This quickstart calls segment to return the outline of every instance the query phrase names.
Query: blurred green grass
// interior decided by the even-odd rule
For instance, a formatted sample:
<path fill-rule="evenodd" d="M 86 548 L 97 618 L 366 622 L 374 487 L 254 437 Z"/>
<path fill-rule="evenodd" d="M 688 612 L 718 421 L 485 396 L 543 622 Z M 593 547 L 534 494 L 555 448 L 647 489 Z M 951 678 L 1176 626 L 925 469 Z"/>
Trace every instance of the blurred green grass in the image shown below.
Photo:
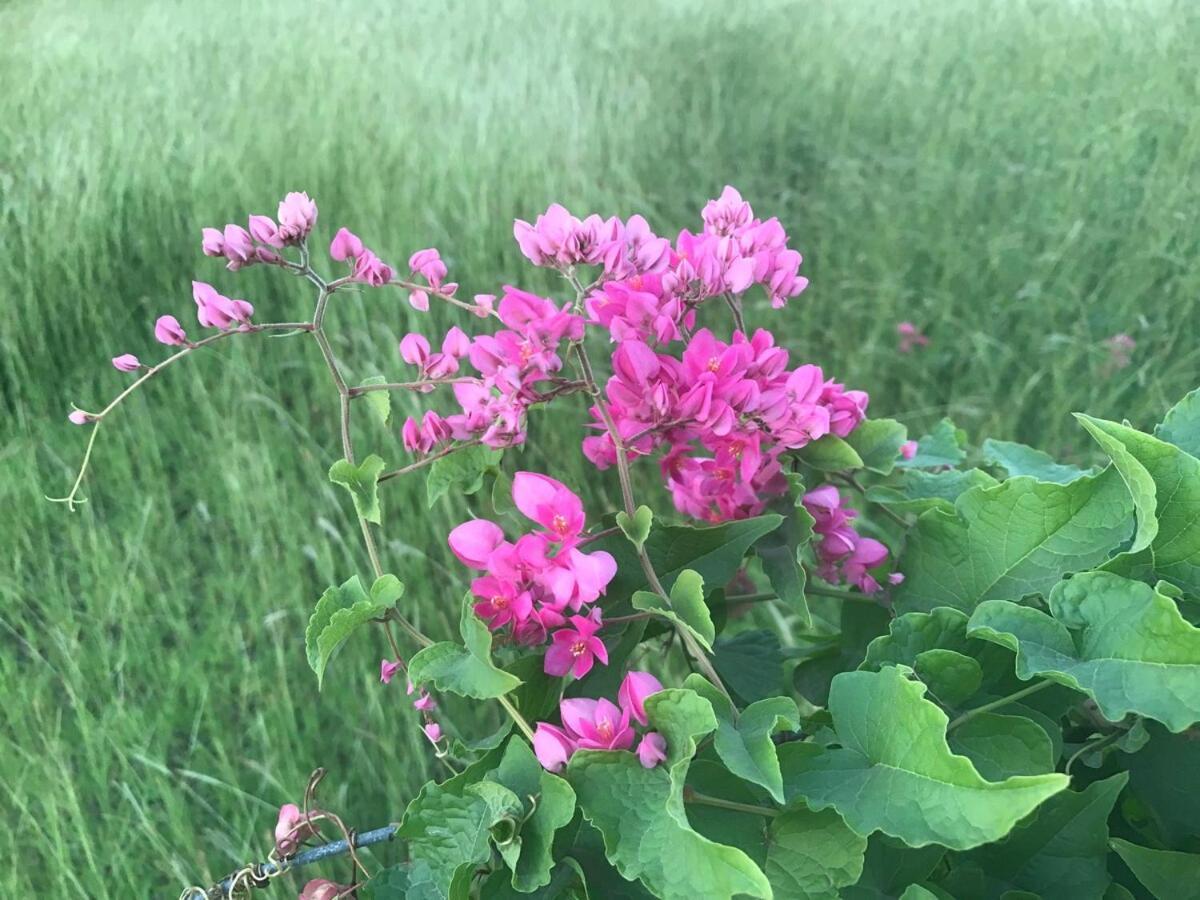
<path fill-rule="evenodd" d="M 644 213 L 664 234 L 694 223 L 701 203 L 734 182 L 762 215 L 778 215 L 804 254 L 812 288 L 783 313 L 752 309 L 802 357 L 871 392 L 874 413 L 900 416 L 919 430 L 947 412 L 972 434 L 1020 439 L 1067 457 L 1091 452 L 1067 414 L 1076 408 L 1146 424 L 1200 379 L 1198 288 L 1200 17 L 1191 2 L 988 2 L 654 3 L 266 3 L 7 3 L 0 14 L 0 536 L 0 808 L 5 814 L 0 896 L 159 897 L 222 874 L 266 848 L 273 807 L 297 796 L 313 766 L 331 768 L 327 800 L 367 827 L 396 814 L 425 775 L 428 756 L 401 691 L 377 686 L 378 646 L 362 640 L 345 653 L 319 699 L 302 650 L 303 621 L 323 587 L 365 568 L 352 520 L 324 477 L 337 449 L 335 407 L 315 346 L 296 340 L 239 340 L 189 363 L 134 399 L 100 438 L 82 510 L 73 515 L 41 498 L 65 492 L 86 436 L 64 422 L 70 401 L 94 407 L 126 382 L 107 362 L 121 351 L 152 357 L 151 321 L 169 311 L 190 323 L 189 279 L 199 277 L 254 301 L 264 319 L 297 319 L 311 301 L 299 284 L 259 270 L 232 276 L 198 254 L 198 228 L 270 210 L 285 190 L 306 189 L 319 201 L 324 239 L 345 223 L 394 263 L 421 246 L 439 246 L 469 294 L 509 281 L 549 289 L 521 265 L 508 225 L 558 199 L 577 212 Z M 389 485 L 386 554 L 428 632 L 447 634 L 463 574 L 445 566 L 441 535 L 466 511 L 448 500 L 427 517 L 420 482 Z M 355 376 L 402 373 L 394 342 L 413 327 L 437 334 L 453 320 L 441 310 L 423 319 L 392 293 L 337 297 L 337 349 Z M 585 476 L 575 453 L 578 427 L 539 419 L 521 464 Z M 1102 340 L 1119 331 L 1138 340 L 1133 366 L 1109 377 Z M 925 353 L 896 356 L 894 326 L 914 320 L 933 338 Z M 399 461 L 396 435 L 363 428 L 361 443 Z"/>

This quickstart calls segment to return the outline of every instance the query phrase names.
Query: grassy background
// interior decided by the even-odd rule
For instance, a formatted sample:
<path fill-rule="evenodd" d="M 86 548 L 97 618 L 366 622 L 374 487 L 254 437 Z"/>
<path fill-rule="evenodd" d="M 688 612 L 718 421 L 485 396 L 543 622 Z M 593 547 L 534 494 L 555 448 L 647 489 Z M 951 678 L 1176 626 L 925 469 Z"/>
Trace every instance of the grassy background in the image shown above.
<path fill-rule="evenodd" d="M 64 423 L 69 401 L 95 406 L 125 383 L 107 359 L 128 350 L 153 359 L 150 323 L 165 311 L 192 322 L 188 280 L 198 276 L 253 300 L 263 319 L 298 319 L 311 300 L 299 284 L 266 272 L 231 276 L 198 254 L 199 227 L 269 211 L 285 190 L 306 189 L 320 202 L 323 236 L 345 223 L 393 262 L 436 244 L 470 293 L 514 279 L 542 288 L 520 265 L 508 224 L 559 200 L 579 212 L 644 213 L 666 233 L 695 222 L 700 204 L 733 181 L 763 215 L 778 214 L 805 255 L 812 288 L 785 313 L 752 310 L 797 352 L 872 393 L 872 409 L 923 427 L 947 412 L 971 432 L 1024 440 L 1068 457 L 1088 451 L 1067 413 L 1076 408 L 1147 424 L 1199 379 L 1200 119 L 1196 119 L 1200 24 L 1194 3 L 932 0 L 724 3 L 259 2 L 251 3 L 5 3 L 0 14 L 0 522 L 0 856 L 0 896 L 109 898 L 174 896 L 182 884 L 215 878 L 266 848 L 273 807 L 297 795 L 314 765 L 332 769 L 327 798 L 366 827 L 397 813 L 424 775 L 427 755 L 401 692 L 375 683 L 379 646 L 363 640 L 343 656 L 322 698 L 303 660 L 302 623 L 324 585 L 364 569 L 354 527 L 323 476 L 336 451 L 335 405 L 315 347 L 305 340 L 236 340 L 179 368 L 131 402 L 99 441 L 85 508 L 73 515 L 41 498 L 65 491 L 86 435 Z M 409 583 L 416 618 L 433 634 L 445 634 L 462 574 L 423 554 L 465 510 L 447 500 L 427 518 L 417 482 L 388 486 L 387 564 Z M 391 293 L 337 297 L 338 353 L 357 375 L 403 373 L 393 345 L 409 328 L 444 329 L 449 316 L 420 319 Z M 525 462 L 577 473 L 577 425 L 538 423 Z M 1101 340 L 1123 330 L 1139 341 L 1133 366 L 1109 378 Z M 897 357 L 893 327 L 904 318 L 924 326 L 933 346 L 919 356 Z M 363 428 L 361 442 L 398 461 L 395 436 Z"/>

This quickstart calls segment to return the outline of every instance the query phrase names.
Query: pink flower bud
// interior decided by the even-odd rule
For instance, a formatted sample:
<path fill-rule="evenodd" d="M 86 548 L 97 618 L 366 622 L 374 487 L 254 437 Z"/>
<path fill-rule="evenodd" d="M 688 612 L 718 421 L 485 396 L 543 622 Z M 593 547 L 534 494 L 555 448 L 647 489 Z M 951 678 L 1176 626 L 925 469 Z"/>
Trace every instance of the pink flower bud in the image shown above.
<path fill-rule="evenodd" d="M 914 458 L 918 449 L 918 441 L 910 440 L 905 442 L 900 446 L 899 451 L 900 456 L 906 460 L 910 460 Z"/>
<path fill-rule="evenodd" d="M 418 710 L 424 712 L 430 712 L 437 709 L 437 704 L 434 698 L 426 691 L 422 691 L 420 697 L 412 703 L 413 707 Z"/>
<path fill-rule="evenodd" d="M 402 442 L 406 450 L 410 452 L 423 452 L 422 449 L 424 441 L 420 424 L 413 417 L 408 417 L 401 429 Z"/>
<path fill-rule="evenodd" d="M 330 245 L 330 255 L 336 261 L 354 260 L 362 253 L 364 248 L 361 240 L 346 228 L 342 227 L 337 232 Z"/>
<path fill-rule="evenodd" d="M 439 724 L 435 722 L 429 722 L 423 726 L 423 730 L 426 736 L 432 743 L 437 744 L 441 739 L 443 735 Z"/>
<path fill-rule="evenodd" d="M 645 700 L 650 696 L 663 690 L 663 686 L 659 680 L 650 673 L 638 671 L 629 671 L 618 690 L 618 699 L 621 707 L 625 710 L 641 725 L 647 725 L 647 720 L 644 707 Z"/>
<path fill-rule="evenodd" d="M 274 831 L 275 847 L 279 856 L 286 857 L 296 852 L 301 842 L 317 834 L 317 830 L 312 820 L 312 812 L 306 817 L 297 805 L 288 803 L 281 806 Z"/>
<path fill-rule="evenodd" d="M 278 206 L 279 237 L 284 244 L 297 243 L 309 234 L 317 219 L 317 206 L 305 192 L 289 192 Z"/>
<path fill-rule="evenodd" d="M 185 345 L 187 341 L 186 333 L 176 318 L 170 315 L 163 315 L 156 320 L 154 331 L 155 337 L 159 342 L 171 346 Z"/>
<path fill-rule="evenodd" d="M 556 772 L 562 769 L 576 748 L 575 743 L 562 729 L 545 722 L 539 722 L 536 727 L 533 742 L 535 754 L 540 764 L 549 771 Z"/>
<path fill-rule="evenodd" d="M 223 232 L 224 246 L 224 254 L 233 264 L 239 267 L 256 262 L 256 253 L 250 233 L 240 226 L 235 224 L 227 224 Z"/>
<path fill-rule="evenodd" d="M 422 335 L 418 333 L 408 333 L 401 341 L 399 346 L 402 359 L 411 365 L 422 366 L 428 358 L 431 350 L 429 341 Z"/>
<path fill-rule="evenodd" d="M 224 239 L 221 231 L 217 229 L 209 227 L 202 228 L 202 250 L 204 255 L 212 257 L 219 257 L 224 255 Z"/>
<path fill-rule="evenodd" d="M 422 290 L 416 290 L 409 293 L 408 301 L 411 307 L 418 311 L 426 312 L 429 308 L 429 297 L 427 292 Z"/>
<path fill-rule="evenodd" d="M 283 246 L 283 242 L 279 235 L 278 229 L 274 221 L 269 216 L 251 215 L 249 219 L 249 230 L 254 239 L 262 243 L 277 248 Z"/>
<path fill-rule="evenodd" d="M 474 299 L 476 309 L 476 313 L 480 318 L 485 318 L 493 314 L 495 308 L 496 300 L 495 295 L 489 294 L 475 294 Z"/>
<path fill-rule="evenodd" d="M 125 372 L 131 372 L 138 371 L 141 367 L 141 363 L 135 355 L 131 354 L 124 354 L 119 356 L 112 358 L 112 364 L 118 371 Z"/>
<path fill-rule="evenodd" d="M 642 737 L 636 751 L 639 761 L 644 768 L 651 769 L 666 759 L 666 742 L 662 735 L 656 732 L 649 732 Z"/>
<path fill-rule="evenodd" d="M 337 900 L 341 898 L 350 896 L 354 890 L 354 885 L 342 885 L 326 879 L 317 878 L 309 881 L 304 887 L 299 895 L 298 900 Z"/>
<path fill-rule="evenodd" d="M 442 351 L 446 356 L 456 359 L 466 356 L 470 349 L 470 338 L 459 328 L 455 326 L 449 329 L 442 343 Z"/>
<path fill-rule="evenodd" d="M 380 677 L 380 681 L 385 685 L 389 683 L 403 664 L 399 661 L 393 661 L 385 659 L 381 660 Z"/>
<path fill-rule="evenodd" d="M 95 417 L 91 414 L 79 409 L 73 409 L 69 415 L 68 418 L 71 423 L 77 425 L 82 425 L 87 424 L 95 420 Z"/>

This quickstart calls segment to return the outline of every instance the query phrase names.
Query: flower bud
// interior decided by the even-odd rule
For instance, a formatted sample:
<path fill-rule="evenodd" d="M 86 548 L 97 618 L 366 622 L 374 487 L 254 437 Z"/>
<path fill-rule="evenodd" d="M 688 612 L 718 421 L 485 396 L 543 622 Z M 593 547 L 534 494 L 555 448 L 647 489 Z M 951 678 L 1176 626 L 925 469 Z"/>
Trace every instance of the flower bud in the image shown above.
<path fill-rule="evenodd" d="M 380 677 L 381 684 L 389 684 L 396 673 L 401 668 L 402 664 L 399 660 L 393 661 L 385 659 L 381 660 Z"/>
<path fill-rule="evenodd" d="M 282 243 L 298 243 L 310 233 L 317 219 L 317 206 L 305 192 L 289 192 L 278 206 L 279 236 Z"/>
<path fill-rule="evenodd" d="M 666 742 L 662 735 L 656 732 L 649 732 L 642 737 L 636 750 L 639 761 L 644 768 L 651 769 L 666 759 Z"/>
<path fill-rule="evenodd" d="M 217 229 L 209 227 L 202 228 L 202 250 L 204 255 L 212 257 L 219 257 L 224 255 L 224 239 L 221 231 Z"/>
<path fill-rule="evenodd" d="M 420 290 L 416 290 L 409 293 L 408 302 L 412 308 L 418 311 L 425 312 L 429 310 L 429 298 L 427 292 Z"/>
<path fill-rule="evenodd" d="M 230 262 L 238 267 L 253 263 L 257 258 L 250 233 L 240 226 L 235 224 L 227 224 L 223 232 L 224 246 L 224 254 Z"/>
<path fill-rule="evenodd" d="M 79 409 L 73 409 L 69 415 L 68 418 L 71 423 L 77 425 L 83 425 L 95 421 L 96 417 L 91 414 Z"/>
<path fill-rule="evenodd" d="M 361 240 L 354 234 L 344 227 L 338 230 L 330 245 L 330 256 L 336 261 L 354 260 L 362 253 L 364 248 Z"/>
<path fill-rule="evenodd" d="M 269 216 L 251 215 L 249 219 L 249 230 L 254 239 L 262 243 L 277 248 L 283 246 L 283 242 L 279 235 L 278 229 L 274 221 Z"/>
<path fill-rule="evenodd" d="M 643 725 L 648 724 L 644 706 L 645 700 L 650 696 L 663 690 L 663 686 L 659 680 L 650 673 L 638 671 L 629 671 L 618 690 L 618 699 L 621 707 L 625 710 L 638 722 Z"/>
<path fill-rule="evenodd" d="M 118 371 L 125 372 L 131 372 L 138 371 L 141 367 L 141 363 L 135 355 L 131 354 L 124 354 L 119 356 L 112 358 L 112 364 Z"/>
<path fill-rule="evenodd" d="M 429 722 L 423 726 L 423 730 L 426 736 L 432 743 L 437 744 L 443 736 L 442 731 L 439 724 L 435 722 Z"/>
<path fill-rule="evenodd" d="M 163 315 L 156 320 L 154 330 L 155 338 L 161 343 L 171 346 L 183 345 L 187 343 L 186 333 L 176 318 L 170 315 Z"/>
<path fill-rule="evenodd" d="M 337 900 L 341 898 L 350 896 L 354 889 L 352 885 L 342 885 L 326 879 L 313 879 L 306 884 L 299 895 L 298 900 Z"/>
<path fill-rule="evenodd" d="M 411 365 L 422 366 L 428 358 L 431 350 L 429 342 L 423 335 L 414 332 L 406 335 L 401 341 L 399 347 L 402 359 Z"/>

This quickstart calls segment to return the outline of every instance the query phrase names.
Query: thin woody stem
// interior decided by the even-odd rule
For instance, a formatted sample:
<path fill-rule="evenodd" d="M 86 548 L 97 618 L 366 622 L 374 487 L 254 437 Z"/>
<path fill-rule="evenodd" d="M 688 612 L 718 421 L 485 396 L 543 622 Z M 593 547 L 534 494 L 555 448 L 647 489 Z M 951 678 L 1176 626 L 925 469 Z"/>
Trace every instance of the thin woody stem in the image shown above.
<path fill-rule="evenodd" d="M 732 801 L 700 793 L 689 787 L 685 787 L 683 798 L 685 803 L 705 805 L 723 809 L 771 818 L 781 815 L 781 810 Z"/>
<path fill-rule="evenodd" d="M 408 390 L 419 390 L 423 388 L 460 383 L 479 382 L 478 378 L 466 376 L 453 378 L 435 379 L 426 379 L 409 382 L 393 382 L 361 385 L 347 388 L 351 397 L 357 397 L 369 393 L 379 391 Z"/>
<path fill-rule="evenodd" d="M 479 445 L 481 441 L 473 440 L 450 446 L 436 453 L 401 468 L 381 474 L 377 481 L 381 483 L 405 475 L 430 465 L 440 459 L 450 455 L 460 450 Z"/>

